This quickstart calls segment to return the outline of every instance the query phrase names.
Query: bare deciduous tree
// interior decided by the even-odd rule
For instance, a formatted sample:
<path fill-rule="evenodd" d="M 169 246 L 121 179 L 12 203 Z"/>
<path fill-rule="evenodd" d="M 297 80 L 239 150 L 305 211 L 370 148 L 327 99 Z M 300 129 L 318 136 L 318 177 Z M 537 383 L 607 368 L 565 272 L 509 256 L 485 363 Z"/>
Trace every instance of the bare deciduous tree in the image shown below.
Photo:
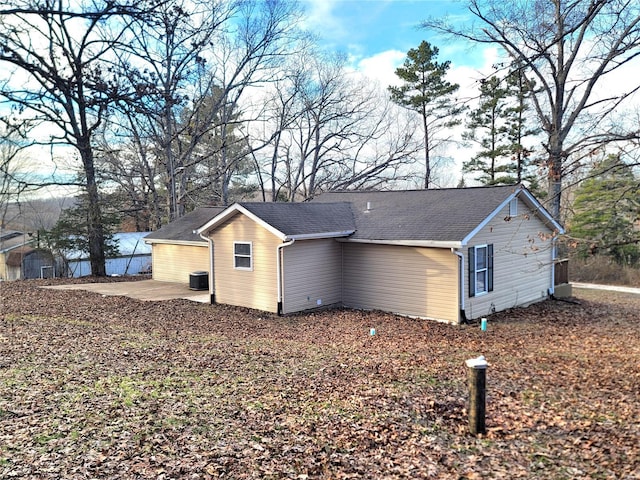
<path fill-rule="evenodd" d="M 329 57 L 317 54 L 304 57 L 304 62 L 296 63 L 278 85 L 268 103 L 263 124 L 252 128 L 254 142 L 266 147 L 260 150 L 262 161 L 256 160 L 261 167 L 261 178 L 270 177 L 271 201 L 279 199 L 293 201 L 309 198 L 322 191 L 339 188 L 372 188 L 397 180 L 408 173 L 407 165 L 415 161 L 416 154 L 422 148 L 415 134 L 416 124 L 401 115 L 376 87 L 348 72 L 344 58 L 339 56 Z M 263 198 L 267 199 L 266 184 L 262 182 Z"/>
<path fill-rule="evenodd" d="M 251 87 L 270 81 L 279 61 L 291 52 L 299 38 L 297 26 L 299 11 L 296 3 L 283 0 L 265 2 L 223 1 L 192 3 L 173 3 L 157 11 L 150 25 L 141 25 L 132 42 L 126 67 L 135 90 L 141 93 L 136 108 L 139 116 L 145 116 L 146 135 L 155 145 L 158 165 L 162 166 L 167 193 L 167 207 L 169 220 L 184 215 L 188 202 L 195 196 L 202 198 L 209 192 L 210 201 L 225 204 L 229 201 L 229 188 L 246 155 L 246 144 L 238 128 L 244 121 L 244 98 Z"/>
<path fill-rule="evenodd" d="M 429 20 L 423 24 L 428 28 L 483 44 L 500 45 L 514 63 L 522 67 L 533 91 L 533 104 L 545 136 L 544 147 L 546 151 L 551 212 L 559 220 L 561 216 L 561 199 L 564 176 L 573 169 L 583 154 L 601 145 L 637 137 L 639 132 L 637 124 L 618 125 L 613 129 L 604 128 L 607 118 L 614 112 L 624 107 L 625 100 L 640 89 L 640 82 L 634 81 L 625 89 L 606 88 L 614 74 L 630 64 L 639 65 L 640 47 L 640 4 L 634 0 L 521 0 L 510 2 L 495 0 L 469 0 L 469 10 L 476 21 L 470 25 L 456 26 L 441 20 Z"/>
<path fill-rule="evenodd" d="M 0 123 L 0 226 L 4 227 L 8 222 L 9 205 L 13 202 L 17 202 L 21 194 L 28 190 L 30 181 L 26 177 L 28 173 L 22 153 L 24 149 L 22 142 L 22 135 L 15 130 Z"/>
<path fill-rule="evenodd" d="M 119 79 L 113 75 L 104 61 L 113 54 L 114 47 L 127 28 L 131 18 L 141 14 L 145 7 L 144 2 L 69 2 L 65 0 L 13 0 L 0 8 L 0 62 L 8 72 L 0 89 L 0 97 L 35 121 L 49 126 L 50 136 L 44 140 L 47 144 L 71 146 L 80 158 L 83 181 L 82 186 L 86 191 L 89 203 L 88 220 L 89 252 L 93 275 L 105 275 L 105 244 L 94 159 L 93 135 L 101 124 L 109 107 L 120 94 Z"/>
<path fill-rule="evenodd" d="M 111 192 L 110 202 L 120 213 L 123 225 L 133 225 L 135 231 L 149 231 L 159 229 L 167 218 L 163 213 L 164 196 L 161 191 L 158 180 L 159 174 L 158 155 L 154 154 L 154 146 L 150 139 L 145 136 L 143 126 L 146 119 L 129 110 L 120 109 L 119 115 L 112 117 L 96 142 L 99 149 L 96 161 L 99 169 L 100 182 Z"/>
<path fill-rule="evenodd" d="M 184 214 L 184 197 L 195 146 L 211 127 L 212 118 L 205 118 L 201 112 L 200 103 L 206 94 L 197 90 L 196 86 L 204 82 L 205 53 L 215 42 L 218 31 L 234 14 L 235 2 L 218 1 L 189 3 L 178 1 L 165 4 L 137 23 L 135 32 L 125 48 L 129 54 L 122 58 L 120 68 L 138 97 L 121 106 L 130 130 L 138 140 L 138 156 L 149 168 L 150 162 L 146 159 L 152 154 L 158 167 L 164 169 L 163 178 L 167 193 L 165 197 L 167 216 L 170 221 Z M 187 110 L 197 117 L 197 122 L 184 117 Z M 207 93 L 211 89 L 211 85 L 207 85 L 202 89 Z M 143 145 L 153 151 L 139 151 Z M 114 139 L 116 149 L 121 139 Z M 155 182 L 155 178 L 147 181 Z"/>

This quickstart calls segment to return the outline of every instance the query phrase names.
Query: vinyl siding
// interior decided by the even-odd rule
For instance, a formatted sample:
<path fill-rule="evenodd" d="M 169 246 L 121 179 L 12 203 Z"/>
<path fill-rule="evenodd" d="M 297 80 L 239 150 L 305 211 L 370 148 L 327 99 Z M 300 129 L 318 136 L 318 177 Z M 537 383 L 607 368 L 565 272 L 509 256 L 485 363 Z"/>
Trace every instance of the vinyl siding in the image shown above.
<path fill-rule="evenodd" d="M 343 301 L 345 306 L 367 309 L 377 309 L 407 315 L 434 319 L 457 324 L 459 318 L 458 283 L 458 257 L 446 249 L 346 243 L 343 246 Z"/>
<path fill-rule="evenodd" d="M 248 307 L 277 313 L 276 248 L 281 242 L 277 237 L 244 215 L 239 213 L 225 222 L 214 230 L 211 237 L 214 243 L 215 294 L 217 303 Z M 252 242 L 253 270 L 239 270 L 234 268 L 234 242 Z"/>
<path fill-rule="evenodd" d="M 6 254 L 2 253 L 0 253 L 0 280 L 12 280 L 12 278 L 9 278 L 8 273 L 8 268 L 6 265 Z"/>
<path fill-rule="evenodd" d="M 551 268 L 552 260 L 552 240 L 542 239 L 540 234 L 550 234 L 551 232 L 534 213 L 522 201 L 518 202 L 518 217 L 509 219 L 509 209 L 508 205 L 499 213 L 471 239 L 469 246 L 494 244 L 494 284 L 493 291 L 473 297 L 469 297 L 469 262 L 468 249 L 464 248 L 465 262 L 465 309 L 467 317 L 471 319 L 485 316 L 495 311 L 499 311 L 521 305 L 525 305 L 545 299 L 552 282 Z"/>
<path fill-rule="evenodd" d="M 291 245 L 283 248 L 283 313 L 290 313 L 315 308 L 322 306 L 342 303 L 342 282 L 341 245 L 333 239 L 315 240 L 298 241 Z"/>
<path fill-rule="evenodd" d="M 8 281 L 21 279 L 22 271 L 21 266 L 10 266 L 6 264 L 8 253 L 0 254 L 0 280 L 8 280 Z"/>
<path fill-rule="evenodd" d="M 201 246 L 178 245 L 154 243 L 152 246 L 152 279 L 160 281 L 177 282 L 189 284 L 189 274 L 195 271 L 209 271 L 209 256 L 208 247 L 205 243 Z"/>

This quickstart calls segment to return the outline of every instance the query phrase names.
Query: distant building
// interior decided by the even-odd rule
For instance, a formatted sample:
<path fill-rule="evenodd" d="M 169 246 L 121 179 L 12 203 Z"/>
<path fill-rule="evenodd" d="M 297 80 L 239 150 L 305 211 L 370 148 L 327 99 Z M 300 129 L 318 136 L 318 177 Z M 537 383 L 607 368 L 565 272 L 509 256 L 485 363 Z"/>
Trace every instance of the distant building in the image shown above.
<path fill-rule="evenodd" d="M 48 278 L 56 276 L 56 269 L 53 255 L 47 250 L 32 247 L 33 240 L 30 234 L 13 230 L 2 230 L 0 233 L 0 280 L 11 280 L 41 278 Z"/>
<path fill-rule="evenodd" d="M 151 271 L 151 246 L 146 244 L 143 239 L 149 232 L 124 232 L 114 234 L 113 238 L 117 243 L 118 252 L 117 256 L 106 259 L 106 272 L 107 276 L 136 275 L 142 273 L 146 273 Z M 72 277 L 79 277 L 91 275 L 91 267 L 89 258 L 87 252 L 77 251 L 65 251 L 67 276 Z"/>

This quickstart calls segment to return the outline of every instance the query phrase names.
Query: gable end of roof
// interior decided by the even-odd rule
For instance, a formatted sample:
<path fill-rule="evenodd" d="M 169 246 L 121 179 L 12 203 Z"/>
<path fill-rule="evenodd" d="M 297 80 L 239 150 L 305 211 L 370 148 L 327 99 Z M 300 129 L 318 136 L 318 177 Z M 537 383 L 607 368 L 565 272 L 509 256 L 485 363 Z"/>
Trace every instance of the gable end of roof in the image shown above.
<path fill-rule="evenodd" d="M 207 234 L 239 213 L 244 215 L 283 241 L 342 237 L 350 235 L 356 230 L 349 204 L 344 202 L 339 204 L 283 203 L 257 202 L 253 203 L 237 203 L 231 206 L 196 231 L 198 235 Z"/>
<path fill-rule="evenodd" d="M 564 229 L 534 197 L 524 186 L 518 185 L 511 194 L 498 205 L 491 214 L 484 218 L 461 242 L 463 246 L 467 245 L 472 238 L 494 218 L 504 208 L 515 198 L 519 198 L 523 200 L 526 205 L 549 227 L 549 229 L 560 234 L 564 234 Z"/>

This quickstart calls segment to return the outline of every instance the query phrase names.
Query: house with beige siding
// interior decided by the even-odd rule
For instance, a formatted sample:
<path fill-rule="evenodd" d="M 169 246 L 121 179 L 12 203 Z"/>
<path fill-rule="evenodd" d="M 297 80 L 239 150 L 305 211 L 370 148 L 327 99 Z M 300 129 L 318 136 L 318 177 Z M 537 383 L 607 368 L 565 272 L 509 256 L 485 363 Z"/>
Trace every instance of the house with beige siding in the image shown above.
<path fill-rule="evenodd" d="M 195 230 L 225 209 L 222 207 L 203 207 L 195 210 L 180 218 L 145 236 L 144 242 L 151 245 L 152 278 L 155 280 L 182 283 L 189 283 L 189 277 L 192 272 L 209 270 L 209 256 L 207 240 L 196 234 Z"/>
<path fill-rule="evenodd" d="M 564 230 L 523 185 L 453 189 L 400 191 L 349 191 L 325 193 L 306 203 L 237 203 L 221 211 L 195 231 L 198 237 L 207 239 L 210 302 L 235 305 L 285 314 L 334 305 L 360 309 L 373 309 L 452 323 L 458 323 L 488 315 L 494 312 L 543 300 L 554 294 L 555 237 Z M 165 267 L 154 262 L 154 270 Z"/>

